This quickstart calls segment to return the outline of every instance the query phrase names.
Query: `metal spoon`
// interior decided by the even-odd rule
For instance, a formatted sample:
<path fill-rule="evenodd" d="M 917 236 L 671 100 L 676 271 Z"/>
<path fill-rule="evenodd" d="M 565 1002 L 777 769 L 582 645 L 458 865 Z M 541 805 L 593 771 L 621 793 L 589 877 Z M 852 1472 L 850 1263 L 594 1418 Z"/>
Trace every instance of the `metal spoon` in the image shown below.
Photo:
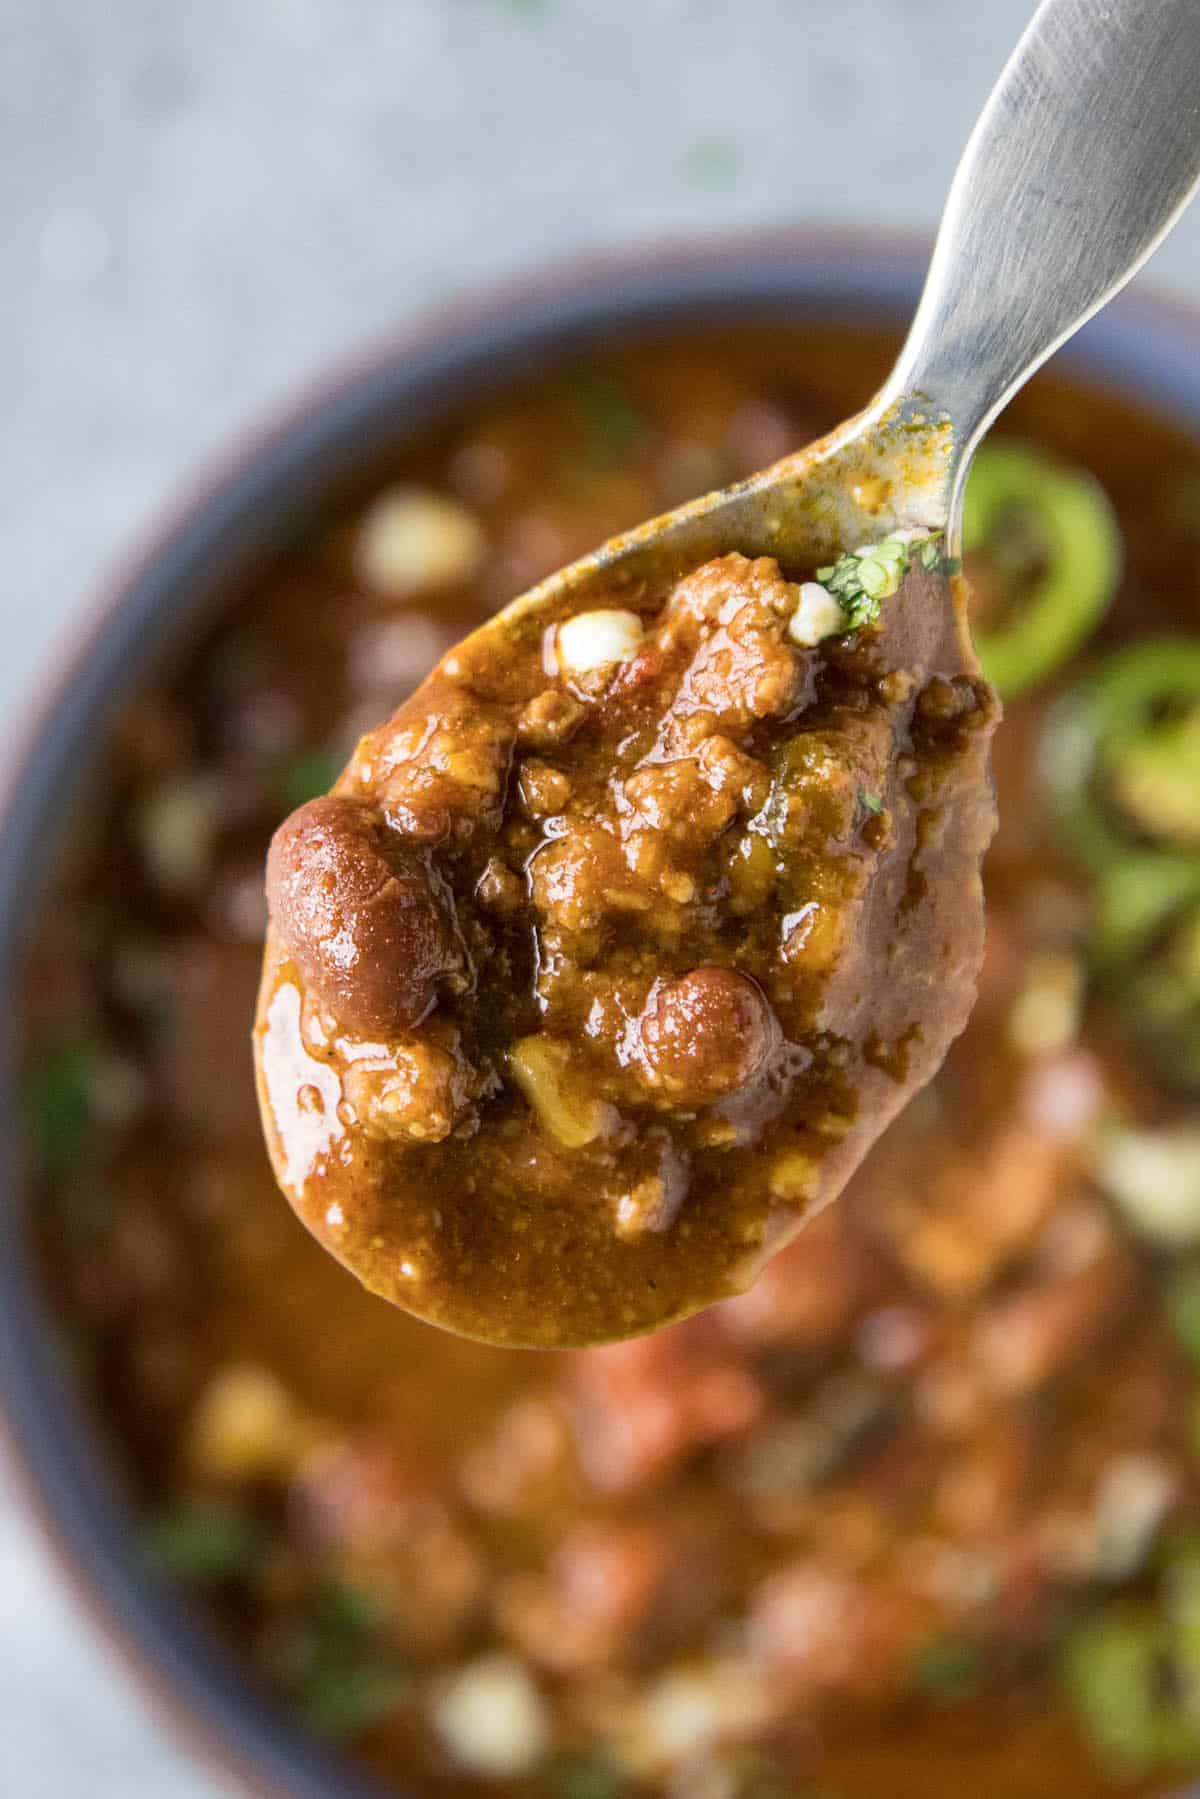
<path fill-rule="evenodd" d="M 1130 278 L 1177 218 L 1200 178 L 1200 0 L 1045 0 L 991 96 L 959 166 L 913 331 L 890 379 L 866 411 L 822 441 L 746 481 L 642 526 L 542 583 L 455 649 L 385 729 L 425 745 L 449 702 L 484 693 L 545 654 L 544 630 L 579 614 L 663 595 L 678 576 L 728 553 L 775 558 L 790 577 L 896 533 L 942 534 L 957 553 L 964 482 L 975 448 L 998 411 L 1044 360 Z M 725 1180 L 688 1199 L 689 1258 L 668 1221 L 623 1244 L 596 1207 L 541 1207 L 536 1230 L 527 1230 L 523 1199 L 482 1208 L 475 1182 L 432 1181 L 352 1129 L 336 1071 L 304 1043 L 294 957 L 306 947 L 298 920 L 328 915 L 338 926 L 319 941 L 347 963 L 333 863 L 322 863 L 310 884 L 304 855 L 285 853 L 278 894 L 304 893 L 288 936 L 275 915 L 260 1002 L 257 1057 L 267 1139 L 280 1184 L 309 1228 L 376 1292 L 445 1327 L 496 1341 L 562 1347 L 645 1331 L 742 1287 L 818 1206 L 835 1197 L 891 1117 L 932 1074 L 965 1020 L 984 938 L 979 862 L 993 823 L 985 751 L 994 711 L 975 739 L 957 798 L 934 808 L 942 873 L 922 878 L 912 905 L 907 879 L 922 822 L 920 790 L 890 774 L 889 842 L 827 988 L 820 1026 L 841 1043 L 908 1045 L 893 1067 L 874 1053 L 857 1058 L 853 1120 L 812 1157 L 820 1182 L 795 1195 L 758 1178 L 757 1139 L 738 1163 L 753 1195 L 753 1215 L 734 1218 Z M 960 586 L 921 565 L 885 610 L 874 643 L 887 668 L 906 671 L 913 693 L 975 674 Z M 355 880 L 369 899 L 386 888 L 356 810 Z M 509 1152 L 486 1118 L 468 1142 L 483 1175 Z M 341 777 L 334 794 L 356 806 L 376 763 L 373 747 Z M 396 924 L 397 977 L 417 961 Z M 346 999 L 340 987 L 326 1002 L 336 1021 Z M 897 703 L 893 729 L 908 731 L 912 720 Z M 399 761 L 420 764 L 419 747 Z"/>
<path fill-rule="evenodd" d="M 1175 224 L 1200 182 L 1200 3 L 1190 0 L 1043 0 L 982 111 L 952 183 L 922 300 L 899 360 L 880 393 L 860 416 L 766 471 L 642 525 L 553 576 L 513 604 L 518 611 L 586 605 L 593 587 L 610 601 L 615 582 L 687 567 L 728 551 L 776 556 L 784 565 L 829 561 L 841 550 L 899 529 L 944 530 L 951 555 L 959 550 L 964 486 L 974 452 L 999 412 L 1045 360 L 1125 286 Z M 483 629 L 504 630 L 513 608 Z"/>

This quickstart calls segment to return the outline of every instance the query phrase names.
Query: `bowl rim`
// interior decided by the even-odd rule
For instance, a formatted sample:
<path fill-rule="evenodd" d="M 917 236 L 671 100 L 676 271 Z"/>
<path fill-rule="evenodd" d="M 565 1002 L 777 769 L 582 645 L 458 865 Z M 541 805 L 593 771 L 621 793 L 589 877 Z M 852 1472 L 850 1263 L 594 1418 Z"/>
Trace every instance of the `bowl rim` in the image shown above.
<path fill-rule="evenodd" d="M 25 927 L 60 846 L 47 827 L 69 750 L 87 738 L 203 604 L 203 556 L 251 542 L 253 509 L 288 492 L 320 491 L 347 462 L 356 421 L 394 440 L 397 401 L 425 407 L 418 429 L 490 366 L 501 380 L 519 379 L 522 359 L 596 342 L 606 329 L 632 332 L 750 310 L 816 312 L 833 304 L 864 320 L 905 322 L 918 294 L 930 243 L 926 236 L 799 226 L 660 242 L 566 258 L 424 313 L 327 367 L 206 462 L 112 569 L 63 639 L 8 739 L 0 793 L 0 980 L 8 990 L 25 948 Z M 20 1200 L 16 1021 L 6 1014 L 0 1026 L 0 1449 L 60 1574 L 99 1638 L 107 1641 L 174 1740 L 235 1789 L 267 1799 L 400 1799 L 400 1790 L 353 1771 L 294 1727 L 271 1696 L 139 1557 L 113 1471 L 56 1355 L 53 1325 L 35 1279 Z M 1056 362 L 1098 384 L 1122 387 L 1200 431 L 1200 308 L 1138 288 L 1093 320 Z M 36 1401 L 51 1392 L 59 1402 L 49 1426 Z M 96 1490 L 77 1478 L 81 1471 L 98 1478 Z"/>

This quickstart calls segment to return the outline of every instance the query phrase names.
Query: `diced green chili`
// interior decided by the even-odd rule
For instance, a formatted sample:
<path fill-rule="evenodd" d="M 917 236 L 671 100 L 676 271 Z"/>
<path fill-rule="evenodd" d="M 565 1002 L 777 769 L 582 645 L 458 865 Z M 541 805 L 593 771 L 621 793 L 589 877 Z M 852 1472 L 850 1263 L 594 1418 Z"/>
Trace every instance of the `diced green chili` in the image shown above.
<path fill-rule="evenodd" d="M 1184 930 L 1173 932 L 1165 944 L 1122 975 L 1115 988 L 1132 1028 L 1138 1031 L 1154 1055 L 1163 1076 L 1175 1084 L 1194 1086 L 1200 1084 L 1200 978 L 1191 956 L 1179 954 L 1180 941 L 1194 938 L 1200 917 L 1194 914 Z"/>
<path fill-rule="evenodd" d="M 1113 1608 L 1077 1630 L 1067 1642 L 1063 1670 L 1066 1690 L 1079 1723 L 1101 1760 L 1120 1776 L 1134 1777 L 1187 1760 L 1200 1751 L 1200 1738 L 1164 1695 L 1163 1670 L 1168 1666 L 1169 1636 L 1161 1621 L 1146 1607 Z"/>
<path fill-rule="evenodd" d="M 967 554 L 985 559 L 993 578 L 1012 602 L 994 628 L 981 623 L 974 637 L 985 673 L 1004 697 L 1013 697 L 1045 679 L 1077 652 L 1097 625 L 1118 586 L 1122 557 L 1121 538 L 1111 506 L 1100 485 L 1085 471 L 1060 465 L 1014 442 L 988 442 L 976 458 L 965 496 L 964 543 Z"/>
<path fill-rule="evenodd" d="M 147 1534 L 148 1547 L 155 1561 L 173 1577 L 204 1585 L 251 1576 L 260 1568 L 266 1547 L 264 1531 L 252 1514 L 232 1504 L 194 1500 L 185 1502 L 152 1521 Z"/>
<path fill-rule="evenodd" d="M 1137 740 L 1125 744 L 1108 772 L 1113 795 L 1126 816 L 1158 841 L 1193 850 L 1200 849 L 1200 704 L 1194 704 L 1179 716 L 1165 718 Z"/>
<path fill-rule="evenodd" d="M 1200 640 L 1184 637 L 1147 640 L 1114 653 L 1052 708 L 1042 739 L 1039 762 L 1059 834 L 1095 877 L 1094 953 L 1126 1012 L 1176 1081 L 1200 1083 Z"/>
<path fill-rule="evenodd" d="M 1200 1542 L 1185 1535 L 1169 1545 L 1162 1561 L 1158 1592 L 1145 1602 L 1117 1602 L 1076 1628 L 1066 1643 L 1063 1665 L 1065 1687 L 1079 1722 L 1100 1757 L 1117 1777 L 1133 1778 L 1189 1765 L 1200 1759 Z"/>
<path fill-rule="evenodd" d="M 1092 948 L 1102 963 L 1111 966 L 1139 955 L 1175 921 L 1185 921 L 1195 906 L 1200 905 L 1200 863 L 1181 858 L 1131 852 L 1124 861 L 1101 872 L 1096 881 Z"/>
<path fill-rule="evenodd" d="M 1200 1742 L 1200 1541 L 1193 1532 L 1177 1537 L 1169 1546 L 1163 1563 L 1161 1608 L 1170 1630 L 1170 1688 L 1196 1737 Z"/>
<path fill-rule="evenodd" d="M 1095 877 L 1094 952 L 1125 1012 L 1175 1081 L 1200 1084 L 1200 641 L 1183 637 L 1152 639 L 1115 652 L 1060 701 L 1050 715 L 1040 747 L 1041 769 L 1061 836 Z"/>
<path fill-rule="evenodd" d="M 1061 825 L 1076 853 L 1096 872 L 1105 872 L 1141 850 L 1177 859 L 1179 866 L 1200 870 L 1200 788 L 1200 730 L 1180 734 L 1180 721 L 1200 712 L 1200 640 L 1182 637 L 1148 639 L 1115 652 L 1068 694 L 1052 712 L 1042 744 L 1041 767 Z M 1173 765 L 1176 759 L 1187 763 L 1172 778 L 1170 798 L 1158 807 L 1147 769 Z M 1190 801 L 1190 813 L 1180 811 L 1185 799 Z"/>

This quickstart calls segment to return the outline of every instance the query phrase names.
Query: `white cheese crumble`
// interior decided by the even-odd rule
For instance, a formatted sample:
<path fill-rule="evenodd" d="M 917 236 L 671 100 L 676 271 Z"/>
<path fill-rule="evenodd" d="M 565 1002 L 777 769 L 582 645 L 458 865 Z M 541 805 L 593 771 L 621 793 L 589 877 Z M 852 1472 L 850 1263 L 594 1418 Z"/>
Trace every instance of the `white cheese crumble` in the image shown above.
<path fill-rule="evenodd" d="M 250 1363 L 235 1363 L 223 1369 L 210 1380 L 194 1410 L 188 1431 L 188 1456 L 195 1471 L 212 1479 L 242 1480 L 289 1474 L 310 1439 L 305 1420 L 288 1391 L 269 1370 Z"/>
<path fill-rule="evenodd" d="M 219 795 L 215 781 L 203 775 L 168 776 L 145 798 L 136 817 L 135 827 L 145 867 L 157 887 L 171 896 L 183 895 L 198 888 L 209 874 L 219 822 Z"/>
<path fill-rule="evenodd" d="M 1200 1128 L 1183 1126 L 1159 1132 L 1122 1129 L 1113 1131 L 1099 1149 L 1095 1171 L 1099 1183 L 1135 1230 L 1152 1241 L 1177 1248 L 1200 1243 Z"/>
<path fill-rule="evenodd" d="M 770 1713 L 767 1692 L 759 1674 L 731 1659 L 720 1658 L 696 1664 L 671 1668 L 649 1687 L 634 1713 L 631 1730 L 622 1745 L 623 1758 L 640 1773 L 652 1775 L 680 1759 L 704 1754 L 723 1741 L 746 1739 L 762 1728 Z"/>
<path fill-rule="evenodd" d="M 546 1753 L 550 1744 L 550 1729 L 546 1709 L 536 1686 L 523 1664 L 512 1655 L 488 1655 L 467 1666 L 446 1685 L 434 1706 L 434 1724 L 450 1751 L 461 1766 L 485 1778 L 514 1779 L 531 1770 Z"/>
<path fill-rule="evenodd" d="M 1069 1048 L 1078 1034 L 1083 997 L 1083 973 L 1076 959 L 1060 953 L 1047 953 L 1032 957 L 1026 982 L 1014 1001 L 1009 1013 L 1008 1034 L 1010 1042 L 1019 1055 L 1031 1058 L 1053 1055 Z"/>
<path fill-rule="evenodd" d="M 837 599 L 819 582 L 809 581 L 799 585 L 797 605 L 788 626 L 788 633 L 793 642 L 802 647 L 812 647 L 828 637 L 843 632 L 847 629 L 846 615 Z"/>
<path fill-rule="evenodd" d="M 381 495 L 368 510 L 359 529 L 355 555 L 357 572 L 368 588 L 387 599 L 405 599 L 417 593 L 469 580 L 478 572 L 487 550 L 485 534 L 475 515 L 458 501 L 430 490 L 400 486 Z"/>
<path fill-rule="evenodd" d="M 617 664 L 633 653 L 642 642 L 643 628 L 640 618 L 634 612 L 613 608 L 603 608 L 578 614 L 564 622 L 557 631 L 555 648 L 559 669 L 566 675 L 585 674 Z"/>
<path fill-rule="evenodd" d="M 1129 1578 L 1141 1568 L 1178 1492 L 1179 1482 L 1173 1470 L 1158 1458 L 1146 1455 L 1123 1456 L 1106 1472 L 1098 1492 L 1095 1519 L 1095 1546 L 1092 1571 L 1107 1579 L 1120 1580 Z"/>

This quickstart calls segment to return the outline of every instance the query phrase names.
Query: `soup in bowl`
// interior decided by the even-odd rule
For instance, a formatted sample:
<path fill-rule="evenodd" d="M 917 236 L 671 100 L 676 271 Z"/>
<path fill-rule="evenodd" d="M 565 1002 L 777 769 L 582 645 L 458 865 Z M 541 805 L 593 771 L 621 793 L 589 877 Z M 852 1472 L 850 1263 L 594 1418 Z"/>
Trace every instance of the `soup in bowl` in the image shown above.
<path fill-rule="evenodd" d="M 975 1016 L 938 1077 L 890 1130 L 849 1188 L 741 1296 L 649 1337 L 577 1353 L 510 1352 L 450 1337 L 394 1312 L 323 1255 L 278 1196 L 259 1133 L 249 1042 L 265 921 L 262 872 L 269 837 L 467 628 L 612 532 L 770 463 L 859 406 L 889 366 L 910 274 L 885 262 L 878 286 L 781 257 L 737 274 L 713 262 L 667 276 L 507 314 L 503 353 L 466 370 L 439 341 L 390 405 L 369 377 L 305 451 L 278 439 L 270 492 L 241 475 L 242 532 L 183 577 L 158 558 L 154 623 L 103 677 L 58 727 L 62 783 L 9 819 L 11 849 L 74 783 L 62 847 L 39 849 L 2 897 L 19 963 L 20 1115 L 39 1273 L 20 1304 L 50 1308 L 66 1352 L 32 1372 L 40 1313 L 13 1319 L 16 1435 L 61 1527 L 112 1597 L 136 1589 L 134 1632 L 145 1648 L 167 1636 L 190 1671 L 176 1680 L 281 1790 L 578 1799 L 926 1799 L 971 1785 L 985 1799 L 1177 1791 L 1200 1761 L 1200 442 L 1169 406 L 1098 377 L 1083 359 L 1037 377 L 982 450 L 968 502 L 966 557 L 978 649 L 1007 706 L 995 747 L 1000 830 L 987 864 L 988 948 Z M 80 1407 L 102 1437 L 120 1498 L 80 1495 Z M 51 1451 L 33 1442 L 34 1399 L 61 1392 Z M 164 1591 L 205 1620 L 202 1648 Z M 753 844 L 733 874 L 752 893 Z"/>

